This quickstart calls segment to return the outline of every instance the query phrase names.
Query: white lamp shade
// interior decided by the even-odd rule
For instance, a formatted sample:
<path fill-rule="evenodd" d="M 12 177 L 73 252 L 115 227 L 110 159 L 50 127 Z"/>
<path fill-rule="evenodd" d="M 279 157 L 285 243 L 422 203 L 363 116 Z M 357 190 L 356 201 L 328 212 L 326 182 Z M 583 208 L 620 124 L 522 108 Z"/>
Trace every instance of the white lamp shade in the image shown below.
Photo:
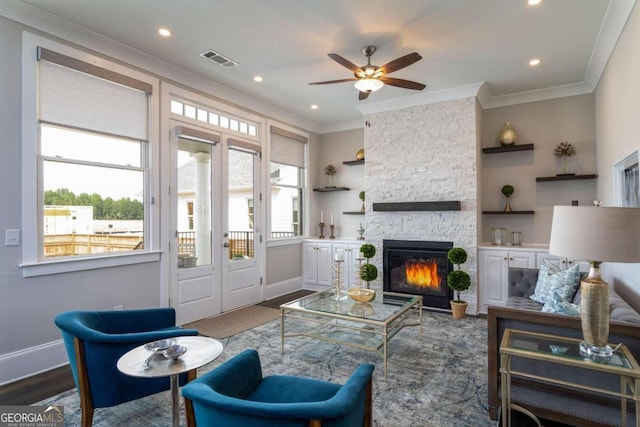
<path fill-rule="evenodd" d="M 378 90 L 384 86 L 384 83 L 380 80 L 374 78 L 366 77 L 355 82 L 355 86 L 359 91 L 364 92 L 374 92 Z"/>
<path fill-rule="evenodd" d="M 549 250 L 550 254 L 580 260 L 604 262 L 640 263 L 640 208 L 632 208 L 577 206 L 554 206 Z"/>

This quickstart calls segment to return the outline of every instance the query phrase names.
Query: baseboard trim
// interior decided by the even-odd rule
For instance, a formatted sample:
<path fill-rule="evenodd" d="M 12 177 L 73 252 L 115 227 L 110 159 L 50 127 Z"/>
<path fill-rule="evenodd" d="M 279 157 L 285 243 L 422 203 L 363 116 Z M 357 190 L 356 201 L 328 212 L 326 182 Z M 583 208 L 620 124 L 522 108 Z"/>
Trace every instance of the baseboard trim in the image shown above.
<path fill-rule="evenodd" d="M 288 279 L 284 281 L 268 284 L 265 288 L 263 294 L 263 300 L 268 300 L 288 294 L 302 289 L 302 277 L 295 277 L 297 278 Z"/>
<path fill-rule="evenodd" d="M 68 360 L 64 344 L 62 340 L 52 342 L 10 353 L 5 354 L 0 356 L 0 386 L 33 376 L 64 365 L 68 364 Z"/>

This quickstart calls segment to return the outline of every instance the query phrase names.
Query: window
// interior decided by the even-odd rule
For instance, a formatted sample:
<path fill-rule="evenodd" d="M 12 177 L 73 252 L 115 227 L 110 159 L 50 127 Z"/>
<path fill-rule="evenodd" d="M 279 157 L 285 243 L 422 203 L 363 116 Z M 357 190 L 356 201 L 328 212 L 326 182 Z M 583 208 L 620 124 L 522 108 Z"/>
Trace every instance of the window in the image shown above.
<path fill-rule="evenodd" d="M 271 157 L 270 169 L 271 191 L 271 219 L 271 238 L 282 238 L 300 236 L 304 233 L 302 220 L 303 216 L 302 205 L 306 170 L 305 165 L 305 151 L 307 138 L 272 125 L 271 130 Z"/>
<path fill-rule="evenodd" d="M 150 159 L 151 95 L 155 80 L 144 81 L 123 73 L 131 70 L 100 59 L 101 66 L 94 65 L 95 58 L 53 42 L 46 41 L 37 47 L 37 58 L 25 68 L 25 105 L 31 106 L 23 117 L 24 151 L 23 178 L 25 199 L 23 205 L 24 246 L 23 251 L 23 274 L 27 276 L 149 261 L 157 257 L 133 260 L 118 257 L 118 261 L 99 261 L 110 255 L 137 254 L 150 254 L 154 246 L 150 231 L 152 217 L 156 216 L 150 192 L 152 180 Z M 58 261 L 74 261 L 64 268 Z M 34 47 L 25 43 L 25 53 Z M 131 71 L 132 75 L 147 77 L 140 73 Z M 49 49 L 51 45 L 59 46 L 60 50 Z M 37 268 L 47 265 L 48 271 Z"/>

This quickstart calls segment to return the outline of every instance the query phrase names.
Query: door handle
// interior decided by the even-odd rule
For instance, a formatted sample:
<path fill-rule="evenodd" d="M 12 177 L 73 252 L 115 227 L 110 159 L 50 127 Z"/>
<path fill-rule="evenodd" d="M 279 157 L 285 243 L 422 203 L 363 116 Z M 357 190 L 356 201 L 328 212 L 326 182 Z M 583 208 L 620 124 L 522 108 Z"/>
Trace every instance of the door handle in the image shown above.
<path fill-rule="evenodd" d="M 229 243 L 228 242 L 224 242 L 223 245 L 226 249 L 227 248 L 229 247 Z"/>

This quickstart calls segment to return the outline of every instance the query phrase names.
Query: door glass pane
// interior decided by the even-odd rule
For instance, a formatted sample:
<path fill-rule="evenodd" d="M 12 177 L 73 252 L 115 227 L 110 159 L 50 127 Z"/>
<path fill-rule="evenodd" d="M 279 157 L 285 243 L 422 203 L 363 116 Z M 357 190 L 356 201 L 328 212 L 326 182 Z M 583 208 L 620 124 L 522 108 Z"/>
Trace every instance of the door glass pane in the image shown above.
<path fill-rule="evenodd" d="M 212 254 L 211 235 L 211 167 L 212 145 L 204 142 L 194 141 L 181 138 L 178 142 L 177 173 L 177 226 L 178 268 L 186 268 L 211 264 Z"/>
<path fill-rule="evenodd" d="M 228 180 L 229 184 L 228 193 L 228 224 L 229 260 L 240 260 L 254 257 L 254 165 L 257 156 L 252 153 L 230 149 L 228 162 L 229 174 Z"/>

